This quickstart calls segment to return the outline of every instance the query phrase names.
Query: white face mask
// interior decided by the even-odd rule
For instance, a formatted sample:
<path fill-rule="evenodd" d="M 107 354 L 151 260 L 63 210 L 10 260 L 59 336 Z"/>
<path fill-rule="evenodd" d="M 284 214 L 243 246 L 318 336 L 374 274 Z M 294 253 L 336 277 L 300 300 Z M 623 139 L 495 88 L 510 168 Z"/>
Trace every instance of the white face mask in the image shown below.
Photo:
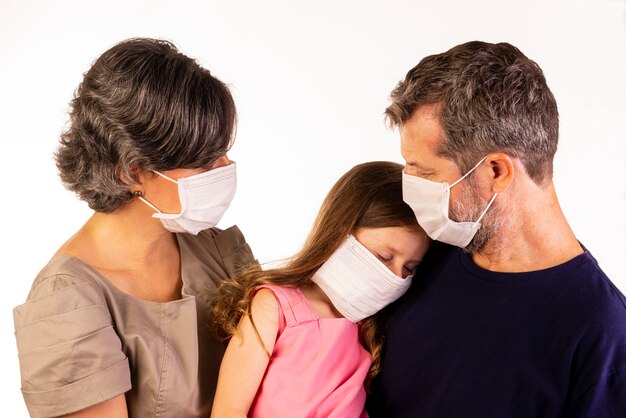
<path fill-rule="evenodd" d="M 404 279 L 395 275 L 377 258 L 353 236 L 349 235 L 347 239 L 340 246 L 312 277 L 312 281 L 318 285 L 329 298 L 337 310 L 345 317 L 352 321 L 357 322 L 376 313 L 405 293 L 411 285 L 412 275 Z"/>
<path fill-rule="evenodd" d="M 476 165 L 458 180 L 451 185 L 445 182 L 436 182 L 403 173 L 402 177 L 403 185 L 403 199 L 412 209 L 420 226 L 424 229 L 430 238 L 463 248 L 469 244 L 480 227 L 480 221 L 494 201 L 497 196 L 496 192 L 482 213 L 475 222 L 457 222 L 449 219 L 449 209 L 450 189 L 463 180 L 484 161 L 486 156 Z"/>
<path fill-rule="evenodd" d="M 137 198 L 156 211 L 152 216 L 160 219 L 165 228 L 169 231 L 177 233 L 185 232 L 196 235 L 201 231 L 215 226 L 219 221 L 229 206 L 235 194 L 237 182 L 235 162 L 225 166 L 214 169 L 195 175 L 174 180 L 163 174 L 155 171 L 160 176 L 178 185 L 178 192 L 181 208 L 181 212 L 177 214 L 165 214 L 141 196 Z"/>

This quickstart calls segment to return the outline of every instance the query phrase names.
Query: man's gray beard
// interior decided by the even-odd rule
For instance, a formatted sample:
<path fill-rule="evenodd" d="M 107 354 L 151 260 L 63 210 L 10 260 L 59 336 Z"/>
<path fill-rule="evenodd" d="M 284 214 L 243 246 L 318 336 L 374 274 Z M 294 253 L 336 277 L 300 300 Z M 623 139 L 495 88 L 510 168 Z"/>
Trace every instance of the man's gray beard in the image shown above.
<path fill-rule="evenodd" d="M 465 178 L 465 183 L 460 191 L 458 198 L 455 202 L 450 201 L 449 212 L 449 216 L 453 221 L 460 222 L 475 222 L 479 217 L 488 204 L 490 200 L 483 200 L 480 196 L 480 191 L 472 175 Z M 472 253 L 483 249 L 489 241 L 493 239 L 503 225 L 504 217 L 500 206 L 495 201 L 487 211 L 480 223 L 481 225 L 476 234 L 469 244 L 463 250 L 467 253 Z"/>

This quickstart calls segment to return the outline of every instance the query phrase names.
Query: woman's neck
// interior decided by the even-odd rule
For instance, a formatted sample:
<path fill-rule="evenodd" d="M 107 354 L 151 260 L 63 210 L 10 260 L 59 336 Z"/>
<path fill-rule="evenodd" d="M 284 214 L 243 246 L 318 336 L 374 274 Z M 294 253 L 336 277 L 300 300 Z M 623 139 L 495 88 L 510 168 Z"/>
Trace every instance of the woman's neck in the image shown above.
<path fill-rule="evenodd" d="M 179 298 L 182 281 L 180 274 L 180 252 L 175 234 L 166 231 L 158 219 L 152 218 L 150 213 L 138 206 L 129 204 L 124 208 L 111 214 L 95 213 L 76 234 L 61 247 L 54 256 L 72 256 L 83 261 L 99 272 L 121 290 L 138 298 L 156 301 L 165 301 Z"/>

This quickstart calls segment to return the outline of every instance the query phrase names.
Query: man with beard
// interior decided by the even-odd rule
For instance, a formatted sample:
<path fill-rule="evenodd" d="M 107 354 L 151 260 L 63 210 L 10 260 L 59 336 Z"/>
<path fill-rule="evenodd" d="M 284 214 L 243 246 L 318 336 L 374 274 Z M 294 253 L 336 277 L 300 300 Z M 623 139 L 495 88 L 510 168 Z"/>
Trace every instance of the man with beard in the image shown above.
<path fill-rule="evenodd" d="M 540 67 L 508 43 L 468 42 L 441 54 L 425 57 L 394 90 L 386 114 L 391 125 L 400 128 L 402 154 L 407 163 L 403 179 L 404 200 L 411 206 L 421 226 L 433 239 L 442 242 L 416 270 L 413 287 L 389 312 L 382 370 L 372 387 L 368 408 L 371 417 L 498 417 L 626 417 L 626 299 L 604 274 L 591 254 L 576 238 L 561 210 L 552 180 L 553 159 L 558 142 L 558 110 Z"/>

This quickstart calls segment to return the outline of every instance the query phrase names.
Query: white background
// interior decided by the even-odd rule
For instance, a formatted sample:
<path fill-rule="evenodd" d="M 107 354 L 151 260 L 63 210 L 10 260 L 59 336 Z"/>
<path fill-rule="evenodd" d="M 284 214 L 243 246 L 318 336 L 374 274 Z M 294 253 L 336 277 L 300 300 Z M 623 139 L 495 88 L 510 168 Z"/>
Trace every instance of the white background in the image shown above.
<path fill-rule="evenodd" d="M 429 1 L 221 1 L 109 1 L 105 2 L 0 0 L 0 168 L 2 247 L 0 251 L 3 285 L 0 295 L 0 344 L 2 363 L 0 382 L 2 416 L 27 416 L 19 390 L 19 371 L 12 324 L 12 308 L 24 301 L 34 277 L 55 250 L 91 215 L 87 206 L 61 187 L 52 158 L 59 134 L 67 120 L 66 111 L 73 92 L 93 60 L 113 44 L 133 36 L 167 38 L 231 86 L 239 111 L 238 137 L 230 157 L 238 162 L 239 193 L 220 226 L 238 223 L 262 263 L 289 256 L 301 246 L 325 193 L 340 175 L 355 164 L 369 160 L 400 160 L 398 134 L 385 129 L 382 116 L 390 90 L 423 56 L 438 53 L 467 40 L 509 41 L 541 65 L 558 103 L 561 117 L 561 138 L 555 164 L 555 183 L 566 215 L 578 237 L 596 257 L 607 274 L 622 291 L 626 291 L 626 34 L 626 4 L 623 0 Z"/>

